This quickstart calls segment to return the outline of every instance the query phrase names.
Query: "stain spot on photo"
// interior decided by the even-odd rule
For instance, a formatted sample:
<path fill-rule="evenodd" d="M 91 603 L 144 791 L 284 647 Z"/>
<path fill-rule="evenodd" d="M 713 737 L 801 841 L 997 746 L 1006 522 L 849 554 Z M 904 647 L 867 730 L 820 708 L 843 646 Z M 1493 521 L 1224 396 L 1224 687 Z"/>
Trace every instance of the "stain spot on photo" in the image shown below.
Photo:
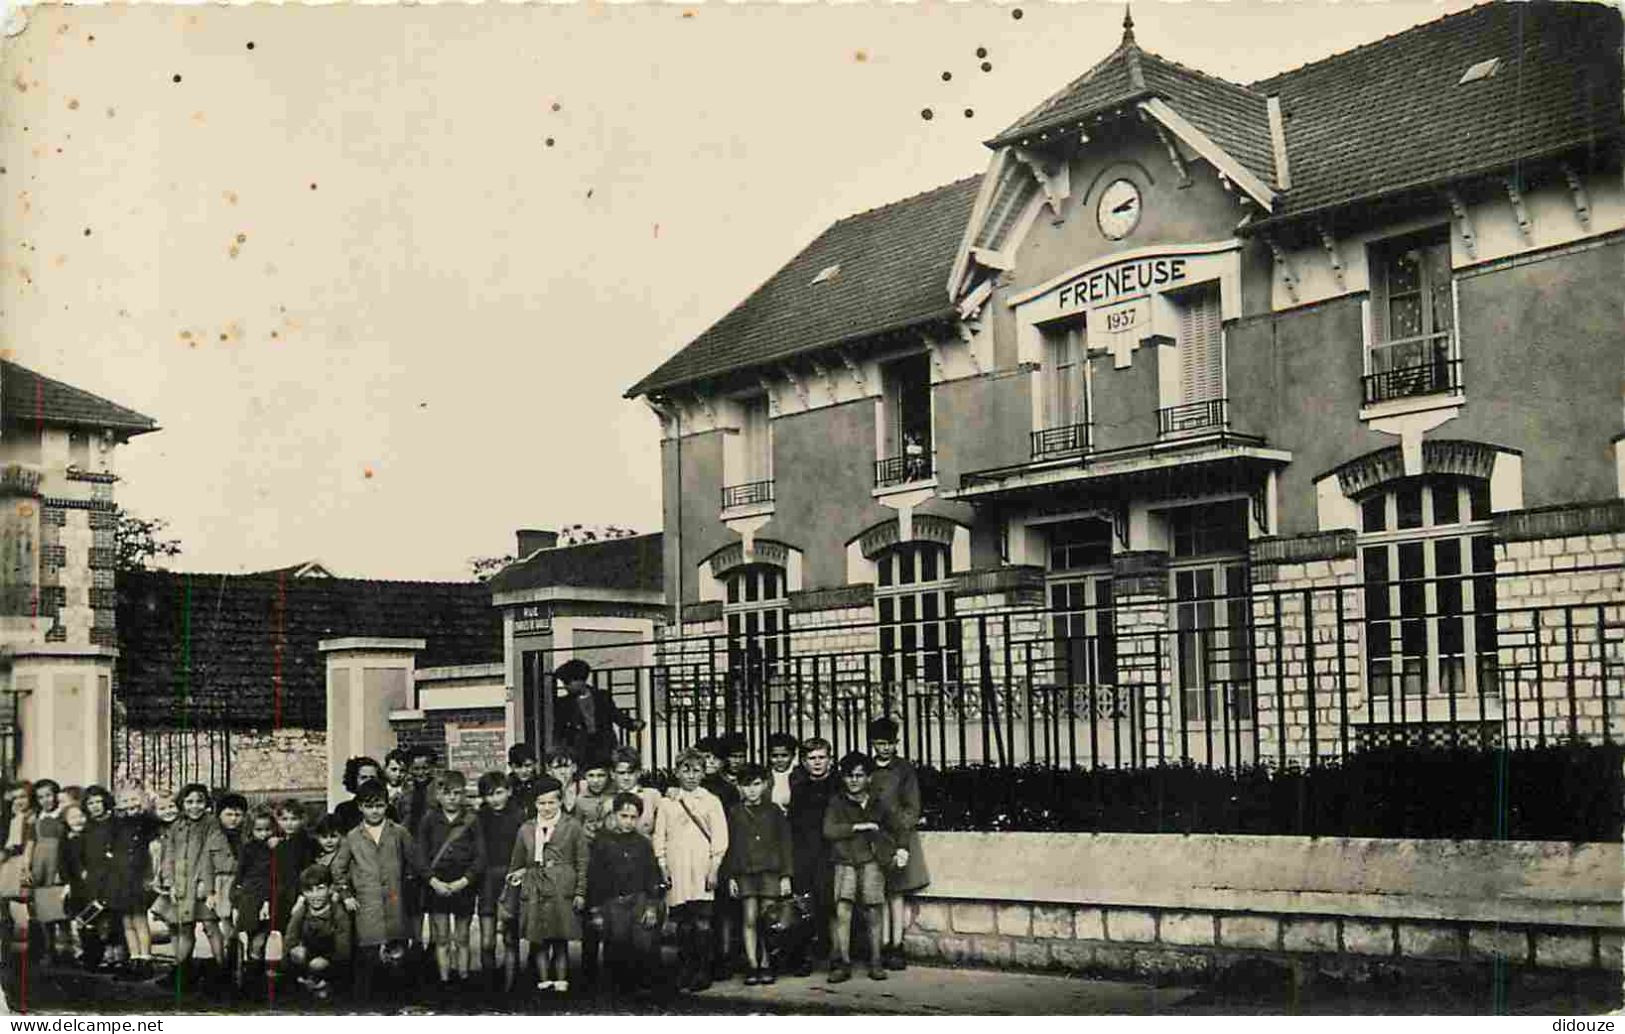
<path fill-rule="evenodd" d="M 80 103 L 77 98 L 71 98 L 67 103 L 68 110 L 78 110 Z"/>

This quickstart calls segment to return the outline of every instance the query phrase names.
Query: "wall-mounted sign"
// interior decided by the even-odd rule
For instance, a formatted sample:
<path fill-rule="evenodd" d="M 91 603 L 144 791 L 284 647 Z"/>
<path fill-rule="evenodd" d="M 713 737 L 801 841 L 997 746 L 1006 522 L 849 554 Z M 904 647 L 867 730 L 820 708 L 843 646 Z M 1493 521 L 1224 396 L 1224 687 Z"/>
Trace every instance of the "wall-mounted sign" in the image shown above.
<path fill-rule="evenodd" d="M 503 771 L 506 766 L 507 739 L 504 726 L 499 723 L 472 725 L 447 723 L 445 727 L 446 747 L 446 767 L 474 778 L 488 771 Z"/>
<path fill-rule="evenodd" d="M 1185 280 L 1187 276 L 1187 260 L 1181 257 L 1157 257 L 1137 260 L 1095 270 L 1062 285 L 1057 292 L 1057 304 L 1062 311 L 1071 311 L 1080 308 L 1094 308 L 1155 290 L 1161 290 Z"/>
<path fill-rule="evenodd" d="M 551 631 L 551 616 L 545 607 L 538 605 L 520 606 L 514 614 L 513 630 L 515 634 L 526 634 L 547 633 Z"/>

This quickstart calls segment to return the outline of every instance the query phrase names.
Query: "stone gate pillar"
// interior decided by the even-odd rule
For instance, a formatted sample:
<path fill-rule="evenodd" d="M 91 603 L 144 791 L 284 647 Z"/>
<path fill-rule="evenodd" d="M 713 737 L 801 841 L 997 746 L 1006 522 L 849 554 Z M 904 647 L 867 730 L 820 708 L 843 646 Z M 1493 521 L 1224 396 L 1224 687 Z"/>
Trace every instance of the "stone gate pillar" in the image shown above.
<path fill-rule="evenodd" d="M 326 663 L 326 707 L 328 738 L 328 809 L 349 796 L 341 784 L 345 763 L 350 756 L 367 755 L 380 761 L 396 742 L 396 735 L 390 724 L 390 713 L 411 706 L 416 654 L 427 647 L 425 639 L 401 638 L 351 637 L 322 640 L 318 643 Z"/>

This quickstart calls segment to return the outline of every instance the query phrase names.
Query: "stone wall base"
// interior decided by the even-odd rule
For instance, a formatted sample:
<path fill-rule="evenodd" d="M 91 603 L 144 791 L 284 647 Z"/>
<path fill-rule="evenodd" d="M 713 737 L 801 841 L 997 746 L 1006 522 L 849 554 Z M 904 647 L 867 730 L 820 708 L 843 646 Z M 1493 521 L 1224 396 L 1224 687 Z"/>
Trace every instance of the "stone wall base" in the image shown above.
<path fill-rule="evenodd" d="M 1266 962 L 1289 966 L 1296 972 L 1352 982 L 1498 966 L 1559 972 L 1620 972 L 1622 931 L 1611 929 L 1499 925 L 1440 920 L 1195 911 L 918 898 L 911 902 L 905 946 L 911 957 L 926 961 L 1179 982 L 1206 981 L 1237 968 Z"/>

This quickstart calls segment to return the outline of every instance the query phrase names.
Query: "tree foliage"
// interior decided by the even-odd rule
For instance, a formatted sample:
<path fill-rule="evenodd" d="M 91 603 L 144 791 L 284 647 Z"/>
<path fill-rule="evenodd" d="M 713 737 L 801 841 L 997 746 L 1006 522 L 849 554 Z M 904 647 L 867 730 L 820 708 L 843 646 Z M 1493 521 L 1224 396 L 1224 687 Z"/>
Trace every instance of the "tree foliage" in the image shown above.
<path fill-rule="evenodd" d="M 155 569 L 163 569 L 163 565 L 155 562 L 180 555 L 183 549 L 179 538 L 167 538 L 164 534 L 170 523 L 165 519 L 140 517 L 120 507 L 116 512 L 117 521 L 115 529 L 116 569 L 121 572 L 147 570 L 151 564 Z"/>
<path fill-rule="evenodd" d="M 636 536 L 638 531 L 617 525 L 576 523 L 563 526 L 558 534 L 557 547 L 565 547 Z M 476 580 L 485 581 L 519 558 L 513 553 L 496 556 L 477 557 L 470 560 L 471 573 Z"/>

